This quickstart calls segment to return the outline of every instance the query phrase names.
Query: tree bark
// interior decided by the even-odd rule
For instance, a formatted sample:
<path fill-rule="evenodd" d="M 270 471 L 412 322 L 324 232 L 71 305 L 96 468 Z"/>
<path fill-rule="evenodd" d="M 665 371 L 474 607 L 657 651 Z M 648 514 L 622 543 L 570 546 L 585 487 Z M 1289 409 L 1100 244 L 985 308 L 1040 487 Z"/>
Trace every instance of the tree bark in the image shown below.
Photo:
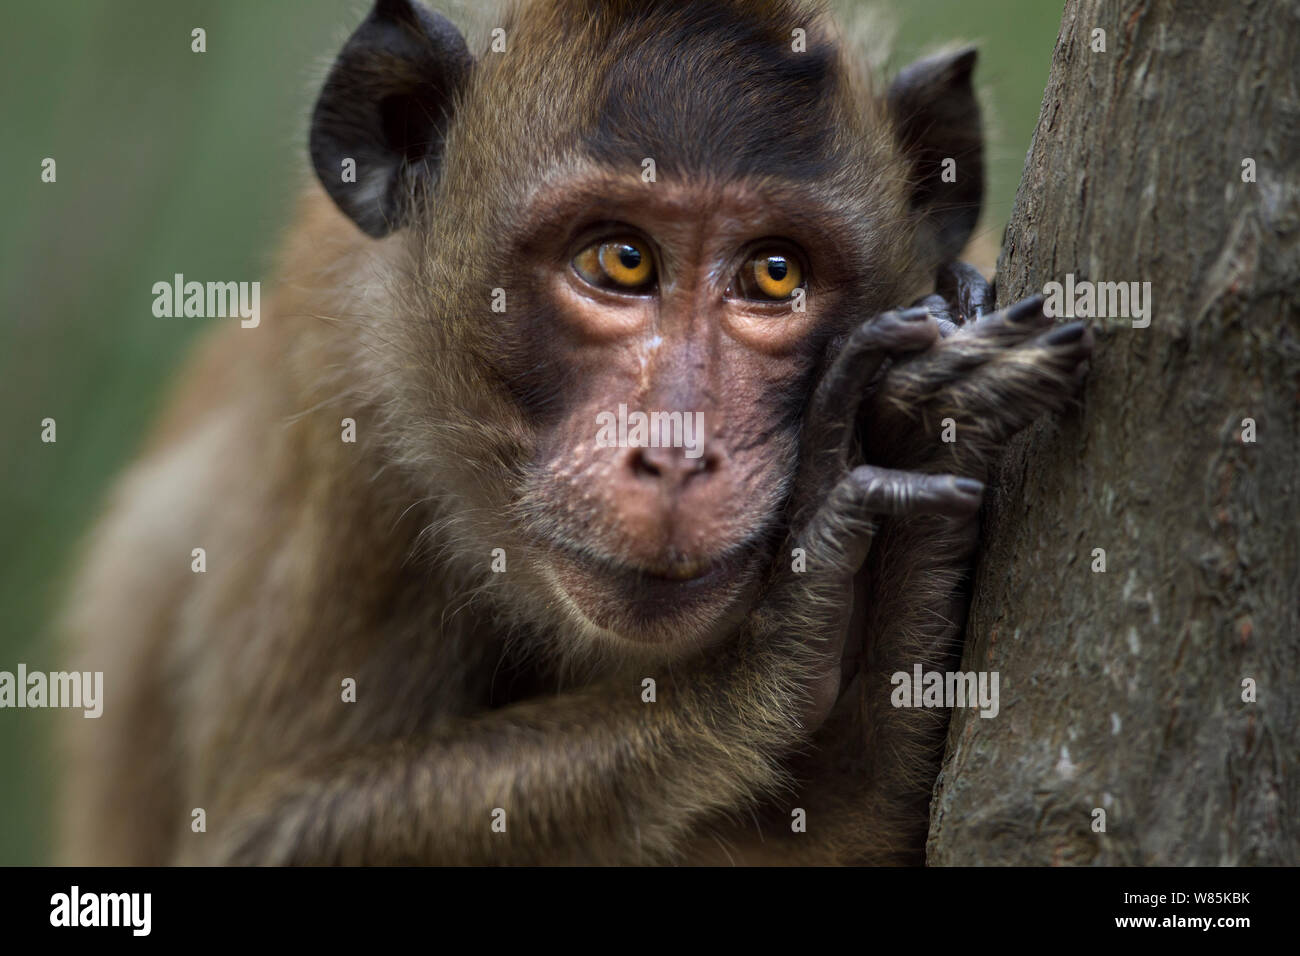
<path fill-rule="evenodd" d="M 993 478 L 976 572 L 963 669 L 999 672 L 1000 713 L 990 720 L 969 709 L 955 709 L 932 811 L 928 856 L 931 864 L 1295 864 L 1300 861 L 1300 496 L 1300 3 L 1289 0 L 1068 0 L 1041 113 L 998 266 L 999 305 L 1039 292 L 1051 280 L 1150 281 L 1153 304 L 1147 329 L 1126 318 L 1092 318 L 1098 343 L 1078 410 L 1019 436 Z M 1245 159 L 1254 160 L 1257 182 L 1243 182 Z M 1105 31 L 1106 53 L 1092 51 L 1097 28 Z M 1242 438 L 1248 417 L 1257 429 L 1254 443 Z M 1093 570 L 1098 547 L 1105 552 L 1105 573 Z"/>

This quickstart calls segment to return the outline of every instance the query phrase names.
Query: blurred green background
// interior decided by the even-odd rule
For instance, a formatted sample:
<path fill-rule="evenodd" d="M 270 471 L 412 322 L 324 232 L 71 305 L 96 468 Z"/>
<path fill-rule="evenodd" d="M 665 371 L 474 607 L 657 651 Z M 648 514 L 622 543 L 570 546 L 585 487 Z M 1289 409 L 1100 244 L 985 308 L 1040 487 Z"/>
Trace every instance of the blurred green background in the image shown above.
<path fill-rule="evenodd" d="M 57 668 L 58 662 L 46 631 L 80 537 L 90 525 L 114 476 L 131 457 L 157 408 L 171 373 L 206 320 L 154 318 L 151 285 L 178 272 L 201 279 L 264 279 L 295 192 L 306 179 L 306 118 L 331 56 L 370 6 L 365 0 L 47 0 L 7 7 L 0 33 L 0 438 L 4 465 L 0 480 L 0 670 Z M 896 66 L 949 39 L 976 40 L 983 50 L 977 74 L 990 126 L 990 198 L 984 228 L 996 242 L 1007 219 L 1044 88 L 1062 6 L 1059 0 L 908 0 L 885 8 L 899 28 L 892 61 Z M 56 760 L 50 749 L 51 711 L 0 710 L 0 865 L 50 860 L 50 816 Z M 40 421 L 56 419 L 58 443 L 41 443 Z M 190 52 L 192 28 L 207 30 L 207 53 Z M 43 158 L 57 160 L 57 183 L 40 182 Z"/>

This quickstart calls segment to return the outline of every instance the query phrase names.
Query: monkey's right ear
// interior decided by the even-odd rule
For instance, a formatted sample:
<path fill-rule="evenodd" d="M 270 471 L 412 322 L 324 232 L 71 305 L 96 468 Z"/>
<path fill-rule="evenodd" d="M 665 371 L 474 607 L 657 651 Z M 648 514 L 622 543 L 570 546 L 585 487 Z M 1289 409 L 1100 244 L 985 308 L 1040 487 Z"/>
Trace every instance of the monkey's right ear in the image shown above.
<path fill-rule="evenodd" d="M 345 44 L 330 72 L 315 107 L 310 129 L 310 155 L 317 175 L 337 206 L 370 236 L 378 238 L 407 223 L 419 195 L 436 177 L 453 102 L 474 63 L 462 35 L 448 20 L 409 0 L 377 0 L 373 9 Z"/>
<path fill-rule="evenodd" d="M 985 174 L 981 114 L 971 81 L 978 51 L 971 46 L 928 57 L 907 67 L 893 80 L 887 99 L 903 148 L 912 163 L 915 188 L 911 197 L 912 211 L 921 218 L 925 252 L 941 263 L 956 258 L 974 230 L 982 209 Z"/>

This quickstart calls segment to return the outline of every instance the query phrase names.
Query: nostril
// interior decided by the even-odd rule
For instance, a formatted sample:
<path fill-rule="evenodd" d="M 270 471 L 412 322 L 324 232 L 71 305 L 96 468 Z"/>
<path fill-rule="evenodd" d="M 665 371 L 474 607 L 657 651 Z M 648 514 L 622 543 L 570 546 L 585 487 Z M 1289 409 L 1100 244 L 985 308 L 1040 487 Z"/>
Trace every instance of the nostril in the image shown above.
<path fill-rule="evenodd" d="M 660 463 L 652 460 L 646 453 L 646 448 L 634 448 L 630 456 L 629 465 L 634 474 L 640 477 L 658 478 L 663 474 L 663 470 Z"/>
<path fill-rule="evenodd" d="M 693 466 L 694 473 L 698 474 L 711 473 L 717 471 L 721 461 L 720 456 L 712 452 L 706 452 L 700 457 L 688 460 Z"/>
<path fill-rule="evenodd" d="M 722 457 L 709 451 L 697 457 L 690 457 L 678 448 L 649 448 L 631 448 L 626 465 L 637 478 L 668 482 L 674 485 L 683 485 L 694 478 L 705 476 L 719 470 Z"/>

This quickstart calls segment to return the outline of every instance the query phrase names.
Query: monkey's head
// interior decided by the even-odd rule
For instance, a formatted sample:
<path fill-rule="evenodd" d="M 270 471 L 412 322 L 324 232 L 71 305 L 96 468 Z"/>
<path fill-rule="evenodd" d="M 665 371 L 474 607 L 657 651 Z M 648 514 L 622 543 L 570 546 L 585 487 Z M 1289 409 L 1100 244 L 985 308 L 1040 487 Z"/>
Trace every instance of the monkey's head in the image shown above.
<path fill-rule="evenodd" d="M 441 505 L 437 519 L 446 549 L 486 570 L 503 548 L 507 572 L 493 577 L 536 624 L 566 626 L 598 639 L 674 648 L 698 644 L 724 632 L 772 557 L 796 463 L 801 417 L 812 381 L 836 335 L 923 292 L 938 265 L 959 253 L 980 213 L 983 178 L 980 117 L 971 87 L 973 50 L 922 60 L 882 91 L 817 10 L 795 0 L 541 0 L 508 8 L 475 56 L 452 24 L 407 0 L 379 0 L 334 64 L 312 118 L 311 156 L 321 182 L 340 209 L 376 240 L 384 293 L 365 305 L 367 352 L 385 357 L 389 449 Z"/>

